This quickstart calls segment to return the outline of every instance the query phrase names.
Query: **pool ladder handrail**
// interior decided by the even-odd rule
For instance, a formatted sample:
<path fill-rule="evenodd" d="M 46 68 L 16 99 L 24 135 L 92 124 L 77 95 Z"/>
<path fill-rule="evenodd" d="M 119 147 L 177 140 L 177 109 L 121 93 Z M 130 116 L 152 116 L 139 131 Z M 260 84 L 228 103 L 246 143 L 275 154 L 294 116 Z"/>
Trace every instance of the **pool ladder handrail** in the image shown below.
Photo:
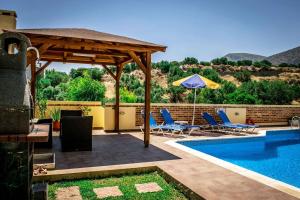
<path fill-rule="evenodd" d="M 294 122 L 297 123 L 298 123 L 298 129 L 300 129 L 300 117 L 298 116 L 294 116 L 293 118 L 292 116 L 291 124 L 291 128 L 293 128 Z"/>

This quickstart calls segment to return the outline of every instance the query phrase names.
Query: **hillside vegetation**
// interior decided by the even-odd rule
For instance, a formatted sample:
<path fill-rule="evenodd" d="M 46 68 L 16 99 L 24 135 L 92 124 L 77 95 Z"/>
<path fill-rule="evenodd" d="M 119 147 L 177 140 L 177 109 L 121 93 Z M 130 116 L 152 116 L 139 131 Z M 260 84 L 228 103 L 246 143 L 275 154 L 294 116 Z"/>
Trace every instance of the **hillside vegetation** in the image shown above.
<path fill-rule="evenodd" d="M 172 86 L 172 82 L 196 73 L 206 77 L 220 84 L 221 88 L 214 90 L 204 88 L 199 90 L 196 101 L 198 103 L 231 104 L 288 104 L 297 103 L 300 98 L 300 66 L 289 67 L 289 65 L 279 66 L 274 66 L 268 61 L 264 60 L 254 62 L 247 60 L 235 62 L 229 61 L 225 58 L 219 58 L 215 59 L 210 62 L 200 62 L 195 58 L 185 58 L 182 62 L 172 61 L 163 61 L 156 63 L 152 63 L 151 102 L 156 103 L 193 103 L 193 94 L 191 90 L 180 87 Z M 114 90 L 115 84 L 114 80 L 104 69 L 94 68 L 79 68 L 77 69 L 72 69 L 69 74 L 52 70 L 47 70 L 44 76 L 38 77 L 38 90 L 37 95 L 39 103 L 47 100 L 66 100 L 91 101 L 114 102 L 115 94 Z M 121 79 L 120 88 L 121 102 L 128 102 L 132 103 L 144 101 L 144 76 L 141 70 L 139 70 L 136 64 L 129 64 L 125 66 Z M 115 71 L 115 69 L 112 65 L 110 70 Z"/>

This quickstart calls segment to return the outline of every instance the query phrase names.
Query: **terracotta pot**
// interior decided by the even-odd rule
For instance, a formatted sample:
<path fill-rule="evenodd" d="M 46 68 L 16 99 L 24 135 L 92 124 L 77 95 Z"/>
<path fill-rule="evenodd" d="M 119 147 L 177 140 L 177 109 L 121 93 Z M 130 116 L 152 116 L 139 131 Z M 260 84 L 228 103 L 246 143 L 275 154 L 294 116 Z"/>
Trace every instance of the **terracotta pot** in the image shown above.
<path fill-rule="evenodd" d="M 59 131 L 60 129 L 60 122 L 58 121 L 53 121 L 53 130 L 55 131 Z"/>

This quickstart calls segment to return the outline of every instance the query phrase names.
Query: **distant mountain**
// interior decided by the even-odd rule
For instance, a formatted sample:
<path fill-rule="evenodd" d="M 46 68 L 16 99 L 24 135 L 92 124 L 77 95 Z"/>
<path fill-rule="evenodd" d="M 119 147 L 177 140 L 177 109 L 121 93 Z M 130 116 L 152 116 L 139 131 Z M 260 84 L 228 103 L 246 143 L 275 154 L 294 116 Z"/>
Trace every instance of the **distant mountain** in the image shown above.
<path fill-rule="evenodd" d="M 224 56 L 225 57 L 229 60 L 232 61 L 246 60 L 259 61 L 260 61 L 264 59 L 266 59 L 266 57 L 264 56 L 254 54 L 246 53 L 230 53 Z"/>
<path fill-rule="evenodd" d="M 277 54 L 274 54 L 266 59 L 273 63 L 271 64 L 277 65 L 282 63 L 295 64 L 299 64 L 300 62 L 300 46 Z"/>
<path fill-rule="evenodd" d="M 299 64 L 300 62 L 300 46 L 277 54 L 272 55 L 268 57 L 263 56 L 254 54 L 244 53 L 230 53 L 224 56 L 225 57 L 229 60 L 233 61 L 244 60 L 260 61 L 265 59 L 271 62 L 275 65 L 278 65 L 282 63 L 295 64 Z"/>

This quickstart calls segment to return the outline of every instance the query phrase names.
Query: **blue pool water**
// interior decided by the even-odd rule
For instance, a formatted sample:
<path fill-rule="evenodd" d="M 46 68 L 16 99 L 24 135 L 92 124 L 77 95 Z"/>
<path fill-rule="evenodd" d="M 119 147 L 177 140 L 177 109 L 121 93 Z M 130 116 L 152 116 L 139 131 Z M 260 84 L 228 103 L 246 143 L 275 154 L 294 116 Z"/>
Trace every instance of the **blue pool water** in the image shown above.
<path fill-rule="evenodd" d="M 300 130 L 286 130 L 284 131 L 268 131 L 265 137 L 245 138 L 212 140 L 184 141 L 177 142 L 183 145 L 218 158 L 256 172 L 294 186 L 300 188 Z"/>

